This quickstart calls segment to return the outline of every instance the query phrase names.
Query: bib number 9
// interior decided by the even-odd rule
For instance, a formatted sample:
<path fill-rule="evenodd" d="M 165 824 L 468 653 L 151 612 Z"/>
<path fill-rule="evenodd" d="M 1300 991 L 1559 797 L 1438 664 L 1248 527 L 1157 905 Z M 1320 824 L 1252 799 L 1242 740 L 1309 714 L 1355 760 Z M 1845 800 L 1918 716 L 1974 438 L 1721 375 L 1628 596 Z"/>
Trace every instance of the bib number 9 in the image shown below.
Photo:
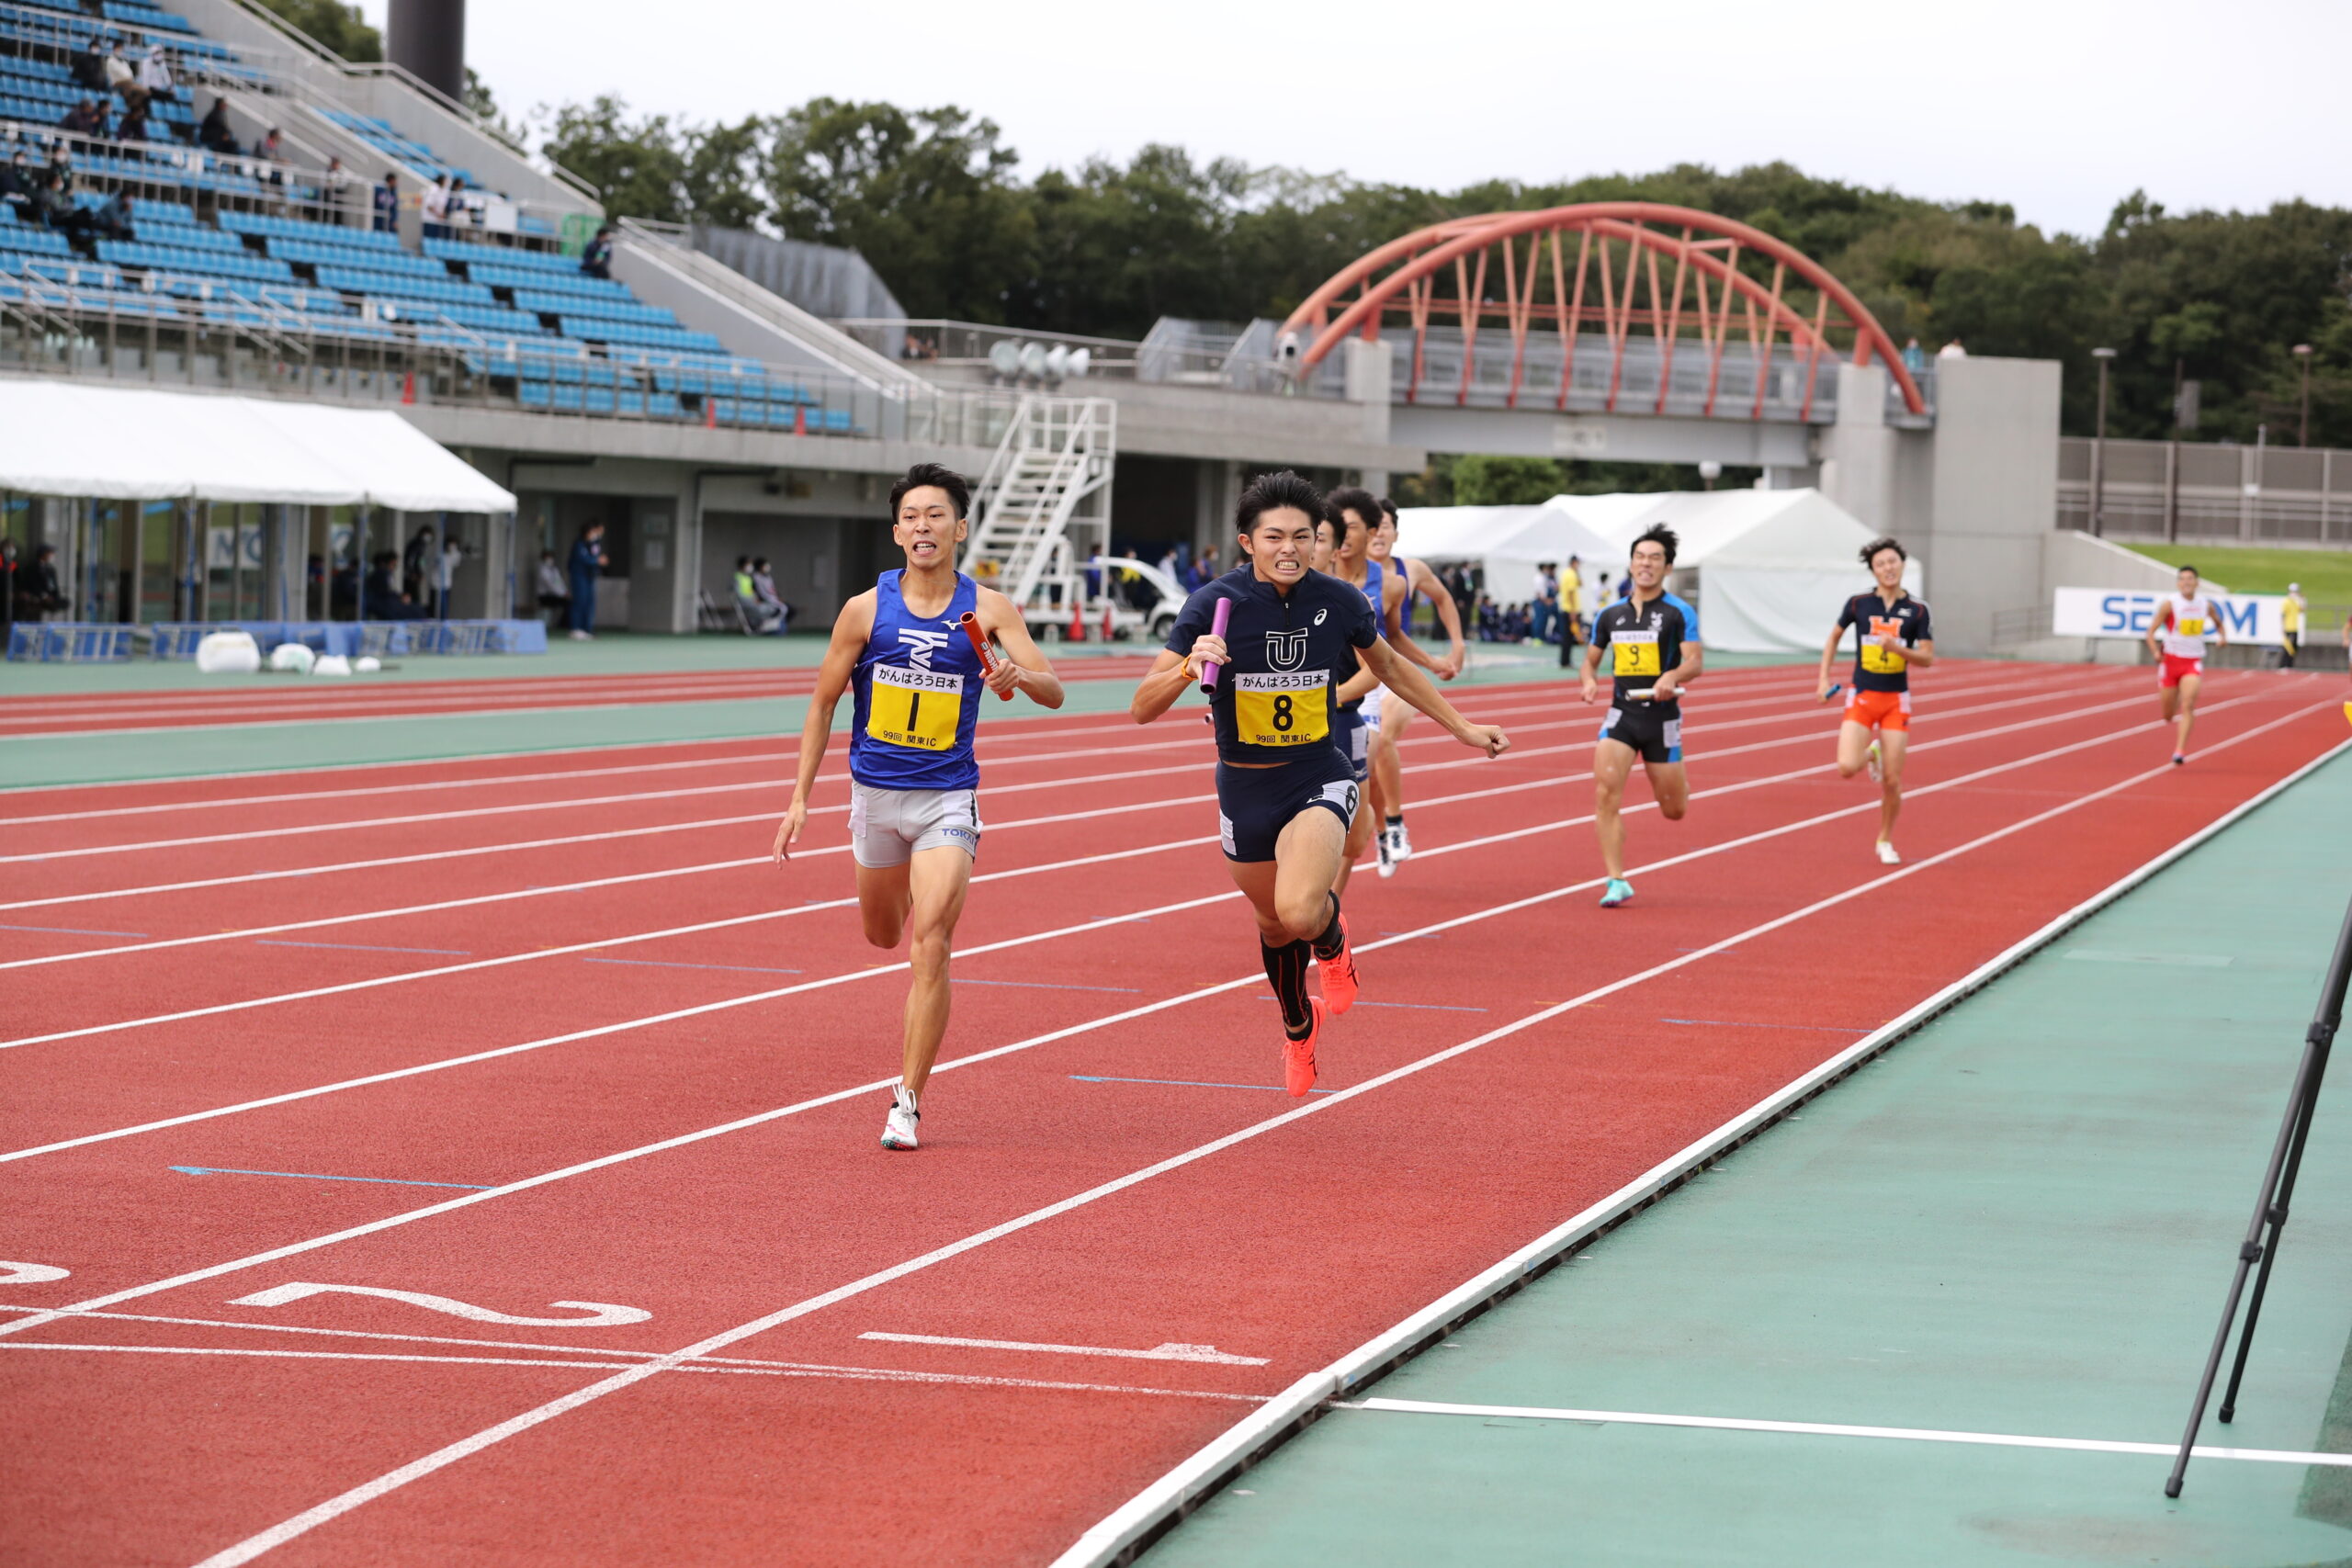
<path fill-rule="evenodd" d="M 1636 641 L 1620 639 L 1611 643 L 1613 659 L 1613 674 L 1619 677 L 1656 677 L 1663 674 L 1659 645 L 1655 640 Z"/>
<path fill-rule="evenodd" d="M 1329 733 L 1326 671 L 1316 671 L 1237 676 L 1235 680 L 1235 716 L 1238 738 L 1245 744 L 1271 747 L 1287 747 L 1327 740 Z"/>
<path fill-rule="evenodd" d="M 963 678 L 951 673 L 880 664 L 873 667 L 865 734 L 877 742 L 917 750 L 943 751 L 952 748 L 958 729 L 963 696 Z"/>

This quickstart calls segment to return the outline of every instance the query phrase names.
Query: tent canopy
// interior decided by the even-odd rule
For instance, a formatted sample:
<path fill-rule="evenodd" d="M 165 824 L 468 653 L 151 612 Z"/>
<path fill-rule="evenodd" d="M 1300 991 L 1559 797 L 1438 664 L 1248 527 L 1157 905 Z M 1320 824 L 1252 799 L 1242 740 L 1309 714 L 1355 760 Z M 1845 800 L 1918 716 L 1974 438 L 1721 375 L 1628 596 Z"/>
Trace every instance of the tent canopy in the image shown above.
<path fill-rule="evenodd" d="M 409 512 L 510 513 L 515 498 L 392 412 L 274 400 L 181 393 L 44 379 L 0 379 L 0 489 L 36 494 L 127 500 L 175 500 L 300 504 L 368 504 Z"/>
<path fill-rule="evenodd" d="M 1556 496 L 1540 506 L 1408 509 L 1399 516 L 1399 549 L 1412 556 L 1442 560 L 1474 560 L 1484 565 L 1489 596 L 1505 603 L 1525 600 L 1535 593 L 1537 564 L 1580 555 L 1589 570 L 1621 573 L 1634 536 L 1663 522 L 1678 535 L 1677 575 L 1695 592 L 1705 643 L 1732 652 L 1799 652 L 1818 648 L 1846 598 L 1871 586 L 1858 552 L 1873 532 L 1815 489 Z M 1905 584 L 1918 592 L 1922 578 L 1916 559 L 1906 569 Z"/>

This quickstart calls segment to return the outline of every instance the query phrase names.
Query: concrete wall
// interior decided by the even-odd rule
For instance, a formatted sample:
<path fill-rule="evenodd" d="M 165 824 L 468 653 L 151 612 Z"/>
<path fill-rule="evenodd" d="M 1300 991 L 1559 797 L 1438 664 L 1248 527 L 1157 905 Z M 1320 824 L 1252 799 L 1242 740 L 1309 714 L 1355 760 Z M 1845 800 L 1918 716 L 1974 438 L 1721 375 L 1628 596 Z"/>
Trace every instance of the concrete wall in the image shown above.
<path fill-rule="evenodd" d="M 2081 587 L 2144 592 L 2171 592 L 2177 585 L 2177 568 L 2088 534 L 2071 530 L 2054 530 L 2043 537 L 2041 584 L 2044 604 L 2058 587 Z M 2215 591 L 2227 592 L 2222 583 L 2211 583 Z"/>
<path fill-rule="evenodd" d="M 1899 519 L 1926 566 L 1939 648 L 1962 655 L 1991 652 L 1995 615 L 2041 603 L 2044 539 L 2055 523 L 2061 367 L 2055 362 L 1971 357 L 1939 362 L 1937 423 L 1928 438 L 1924 488 L 1916 475 L 1908 488 L 1899 472 L 1892 492 L 1926 491 L 1925 528 Z M 1902 456 L 1917 460 L 1910 442 Z"/>

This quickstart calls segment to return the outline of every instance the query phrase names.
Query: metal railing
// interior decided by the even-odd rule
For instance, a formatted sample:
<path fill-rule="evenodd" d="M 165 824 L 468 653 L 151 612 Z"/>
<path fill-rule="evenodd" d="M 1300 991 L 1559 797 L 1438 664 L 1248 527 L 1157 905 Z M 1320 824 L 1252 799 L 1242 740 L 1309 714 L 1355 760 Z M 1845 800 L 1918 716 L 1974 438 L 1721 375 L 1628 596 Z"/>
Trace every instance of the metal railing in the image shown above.
<path fill-rule="evenodd" d="M 2217 444 L 2063 437 L 2057 487 L 2058 525 L 2125 540 L 2196 540 L 2352 547 L 2352 451 Z M 2093 489 L 2097 489 L 2100 517 L 2094 526 Z"/>
<path fill-rule="evenodd" d="M 1264 356 L 1251 356 L 1246 333 L 1235 342 L 1160 333 L 1141 342 L 941 319 L 848 318 L 831 324 L 876 352 L 927 373 L 937 372 L 1005 387 L 1076 391 L 1085 381 L 1101 380 L 1210 386 L 1261 394 L 1340 396 L 1343 378 L 1336 363 L 1300 383 L 1271 355 L 1271 337 Z"/>

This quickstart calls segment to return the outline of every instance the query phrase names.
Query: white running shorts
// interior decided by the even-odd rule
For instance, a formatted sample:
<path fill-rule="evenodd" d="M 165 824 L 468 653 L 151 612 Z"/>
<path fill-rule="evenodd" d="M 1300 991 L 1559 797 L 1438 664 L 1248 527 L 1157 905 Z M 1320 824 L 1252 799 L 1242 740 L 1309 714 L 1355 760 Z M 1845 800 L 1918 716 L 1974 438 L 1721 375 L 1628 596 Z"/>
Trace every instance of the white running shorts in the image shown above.
<path fill-rule="evenodd" d="M 940 847 L 956 847 L 975 858 L 982 828 L 975 791 L 965 789 L 899 790 L 876 787 L 853 782 L 848 829 L 854 856 L 859 866 L 874 869 L 905 865 L 915 852 Z"/>

